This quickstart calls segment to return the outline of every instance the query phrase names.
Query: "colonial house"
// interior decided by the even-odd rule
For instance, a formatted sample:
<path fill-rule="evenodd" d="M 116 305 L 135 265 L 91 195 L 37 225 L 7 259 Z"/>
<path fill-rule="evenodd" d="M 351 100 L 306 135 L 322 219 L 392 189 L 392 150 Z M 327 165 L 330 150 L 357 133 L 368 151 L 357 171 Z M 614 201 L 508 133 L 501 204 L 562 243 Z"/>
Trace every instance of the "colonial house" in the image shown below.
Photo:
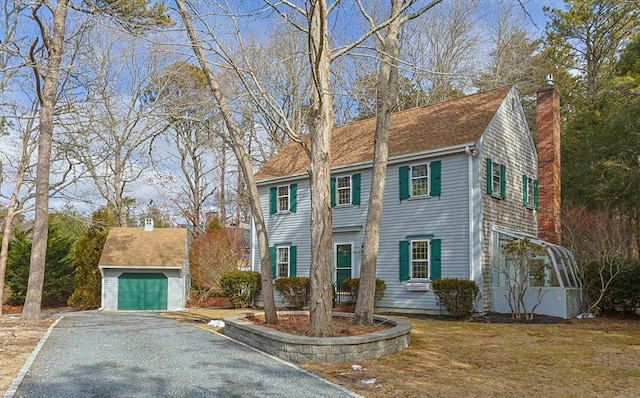
<path fill-rule="evenodd" d="M 119 227 L 110 229 L 99 263 L 102 279 L 101 310 L 180 310 L 185 308 L 190 284 L 188 257 L 188 234 L 186 228 L 154 228 L 153 218 L 146 218 L 144 228 L 129 228 Z"/>
<path fill-rule="evenodd" d="M 434 312 L 443 310 L 432 290 L 432 281 L 439 278 L 458 278 L 476 281 L 482 293 L 476 307 L 480 311 L 510 312 L 506 295 L 513 271 L 505 252 L 509 242 L 526 239 L 539 249 L 535 259 L 539 270 L 527 274 L 529 290 L 526 299 L 530 310 L 541 297 L 536 313 L 570 318 L 579 311 L 580 293 L 571 254 L 560 245 L 559 94 L 550 83 L 538 91 L 538 149 L 529 128 L 515 87 L 504 87 L 392 114 L 389 144 L 389 159 L 381 225 L 377 275 L 387 286 L 384 297 L 377 303 L 377 309 L 387 311 Z M 310 219 L 311 195 L 307 169 L 310 162 L 298 143 L 290 143 L 256 173 L 270 243 L 275 277 L 308 276 L 311 258 Z M 339 287 L 342 279 L 359 275 L 373 159 L 375 119 L 368 119 L 336 128 L 332 135 L 331 148 L 334 280 Z M 255 233 L 252 248 L 252 268 L 260 270 Z"/>

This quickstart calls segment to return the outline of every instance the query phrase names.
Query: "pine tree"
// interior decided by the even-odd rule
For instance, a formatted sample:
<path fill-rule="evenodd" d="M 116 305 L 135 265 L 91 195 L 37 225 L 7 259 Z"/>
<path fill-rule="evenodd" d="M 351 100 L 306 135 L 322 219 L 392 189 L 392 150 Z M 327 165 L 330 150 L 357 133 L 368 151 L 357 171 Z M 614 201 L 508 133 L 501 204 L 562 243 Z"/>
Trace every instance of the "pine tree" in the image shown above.
<path fill-rule="evenodd" d="M 99 308 L 101 301 L 101 277 L 98 265 L 101 254 L 107 237 L 109 226 L 114 224 L 114 218 L 108 210 L 101 209 L 93 213 L 92 218 L 92 225 L 86 232 L 83 237 L 75 246 L 75 256 L 76 271 L 73 282 L 74 286 L 73 292 L 67 303 L 72 307 L 83 310 Z"/>

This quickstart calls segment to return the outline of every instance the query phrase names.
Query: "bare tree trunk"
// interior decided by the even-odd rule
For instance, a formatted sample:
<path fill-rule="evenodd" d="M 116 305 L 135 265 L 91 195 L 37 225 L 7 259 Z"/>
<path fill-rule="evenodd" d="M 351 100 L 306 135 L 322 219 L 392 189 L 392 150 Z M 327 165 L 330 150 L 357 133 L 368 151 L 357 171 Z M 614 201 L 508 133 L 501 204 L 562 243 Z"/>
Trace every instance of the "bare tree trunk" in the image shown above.
<path fill-rule="evenodd" d="M 327 7 L 326 0 L 312 1 L 307 15 L 309 30 L 309 54 L 312 67 L 313 85 L 309 118 L 311 145 L 311 156 L 309 170 L 311 189 L 311 234 L 310 305 L 310 336 L 332 336 L 334 332 L 332 321 L 333 287 L 332 282 L 332 215 L 330 203 L 330 143 L 334 120 L 334 111 L 330 77 L 331 57 L 328 46 L 327 27 Z"/>
<path fill-rule="evenodd" d="M 273 292 L 273 284 L 268 239 L 263 212 L 250 158 L 244 149 L 243 137 L 236 123 L 227 99 L 221 89 L 219 82 L 206 58 L 187 9 L 183 0 L 175 0 L 177 6 L 191 43 L 192 48 L 205 74 L 209 88 L 217 102 L 226 125 L 232 143 L 231 147 L 237 159 L 248 188 L 250 197 L 250 204 L 253 215 L 260 253 L 261 269 L 262 292 L 266 323 L 273 324 L 278 322 Z"/>
<path fill-rule="evenodd" d="M 30 267 L 27 291 L 21 318 L 25 320 L 38 319 L 40 315 L 44 277 L 48 234 L 48 215 L 49 181 L 53 127 L 53 119 L 57 90 L 57 86 L 64 45 L 65 27 L 68 8 L 68 0 L 59 0 L 54 11 L 53 28 L 53 35 L 51 38 L 44 28 L 41 32 L 46 45 L 49 57 L 44 76 L 44 88 L 41 99 L 42 103 L 40 112 L 38 158 L 36 173 L 36 194 L 35 215 L 33 231 L 33 243 L 30 261 Z"/>
<path fill-rule="evenodd" d="M 354 313 L 353 324 L 372 325 L 375 301 L 376 269 L 380 236 L 380 228 L 383 206 L 384 188 L 385 190 L 388 158 L 388 141 L 393 103 L 397 97 L 399 46 L 400 28 L 403 22 L 398 16 L 402 6 L 402 0 L 392 0 L 391 18 L 397 17 L 389 24 L 383 45 L 382 59 L 377 82 L 376 127 L 374 146 L 374 157 L 372 171 L 372 179 L 365 230 L 365 236 L 363 246 L 363 257 L 360 274 L 360 281 L 357 301 Z"/>
<path fill-rule="evenodd" d="M 5 218 L 0 253 L 0 315 L 2 315 L 2 304 L 4 304 L 3 296 L 4 294 L 4 287 L 8 254 L 9 241 L 11 238 L 11 231 L 15 214 L 14 210 L 15 204 L 15 200 L 13 194 L 7 209 L 7 213 Z"/>
<path fill-rule="evenodd" d="M 226 190 L 225 186 L 227 166 L 227 156 L 226 145 L 223 141 L 221 151 L 221 163 L 220 167 L 221 173 L 220 178 L 221 182 L 220 187 L 220 197 L 219 210 L 220 218 L 222 225 L 226 225 Z"/>
<path fill-rule="evenodd" d="M 13 189 L 7 207 L 7 212 L 4 220 L 5 224 L 3 229 L 2 242 L 0 250 L 0 316 L 2 313 L 2 298 L 4 294 L 4 287 L 8 257 L 9 240 L 11 240 L 13 223 L 16 215 L 24 209 L 25 202 L 34 196 L 31 189 L 27 189 L 28 192 L 24 193 L 25 189 L 24 180 L 34 151 L 36 147 L 31 138 L 33 131 L 34 118 L 30 117 L 27 126 L 23 129 L 22 146 L 22 152 L 18 165 Z M 21 192 L 25 195 L 20 199 L 18 198 Z M 37 108 L 34 107 L 34 117 Z M 0 184 L 2 181 L 1 174 L 0 176 Z"/>

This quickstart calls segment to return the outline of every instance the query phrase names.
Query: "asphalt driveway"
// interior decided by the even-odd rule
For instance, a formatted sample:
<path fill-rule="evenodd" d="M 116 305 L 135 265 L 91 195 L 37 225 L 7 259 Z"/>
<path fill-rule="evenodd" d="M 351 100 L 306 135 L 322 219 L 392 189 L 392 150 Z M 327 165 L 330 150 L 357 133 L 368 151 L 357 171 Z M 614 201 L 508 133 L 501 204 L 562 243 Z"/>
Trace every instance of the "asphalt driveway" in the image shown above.
<path fill-rule="evenodd" d="M 345 397 L 357 395 L 284 362 L 262 354 L 217 334 L 152 313 L 108 313 L 85 312 L 68 314 L 55 327 L 17 391 L 15 397 L 286 397 Z"/>

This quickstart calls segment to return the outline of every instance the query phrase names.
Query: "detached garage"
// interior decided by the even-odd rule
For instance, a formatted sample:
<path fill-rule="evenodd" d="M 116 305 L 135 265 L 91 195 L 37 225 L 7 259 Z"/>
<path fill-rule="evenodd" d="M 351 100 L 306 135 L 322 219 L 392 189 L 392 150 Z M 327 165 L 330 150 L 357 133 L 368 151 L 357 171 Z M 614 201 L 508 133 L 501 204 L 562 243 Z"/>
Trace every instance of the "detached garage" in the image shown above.
<path fill-rule="evenodd" d="M 99 263 L 99 267 L 102 277 L 102 296 L 101 301 L 103 310 L 180 310 L 185 308 L 189 285 L 187 228 L 153 228 L 152 220 L 147 220 L 145 228 L 112 228 L 109 232 Z"/>

